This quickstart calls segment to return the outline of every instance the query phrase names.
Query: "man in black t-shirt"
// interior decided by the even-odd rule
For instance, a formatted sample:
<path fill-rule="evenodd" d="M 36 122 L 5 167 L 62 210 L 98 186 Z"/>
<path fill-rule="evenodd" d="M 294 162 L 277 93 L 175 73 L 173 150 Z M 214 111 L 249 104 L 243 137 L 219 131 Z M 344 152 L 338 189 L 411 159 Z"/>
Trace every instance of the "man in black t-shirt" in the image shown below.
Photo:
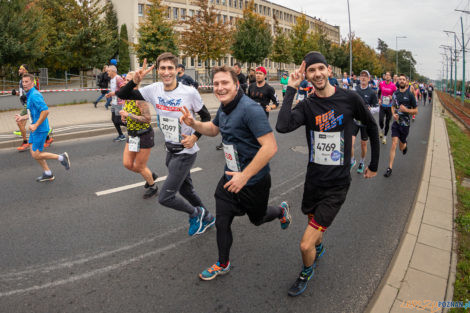
<path fill-rule="evenodd" d="M 327 63 L 325 58 L 320 52 L 310 52 L 305 57 L 300 68 L 291 74 L 283 104 L 280 110 L 276 126 L 277 131 L 281 133 L 291 132 L 304 125 L 309 151 L 309 159 L 302 203 L 302 212 L 308 216 L 308 223 L 300 243 L 303 265 L 303 269 L 295 282 L 288 291 L 288 295 L 297 296 L 304 292 L 319 258 L 324 254 L 325 250 L 322 243 L 323 233 L 330 226 L 345 200 L 351 180 L 350 169 L 352 134 L 354 119 L 361 122 L 365 126 L 371 142 L 372 157 L 369 167 L 364 170 L 364 178 L 373 178 L 376 174 L 380 150 L 377 124 L 361 98 L 356 92 L 334 87 L 329 84 L 328 78 L 331 68 Z M 315 91 L 313 95 L 301 101 L 292 110 L 292 104 L 299 85 L 304 78 L 304 73 L 306 79 L 314 85 Z"/>
<path fill-rule="evenodd" d="M 405 74 L 400 74 L 398 81 L 399 85 L 399 89 L 394 92 L 392 102 L 392 115 L 395 120 L 392 125 L 392 144 L 390 154 L 389 166 L 384 175 L 386 177 L 390 177 L 392 173 L 393 162 L 394 162 L 396 148 L 399 142 L 399 148 L 405 156 L 408 150 L 407 137 L 409 132 L 411 116 L 416 115 L 418 111 L 415 97 L 408 87 L 407 78 Z"/>
<path fill-rule="evenodd" d="M 374 108 L 378 108 L 378 100 L 377 95 L 373 89 L 369 87 L 370 75 L 367 70 L 363 70 L 360 74 L 360 84 L 356 86 L 355 90 L 361 97 L 364 101 L 368 110 L 370 111 Z M 354 146 L 356 137 L 360 129 L 361 135 L 361 158 L 357 170 L 359 174 L 363 173 L 365 168 L 364 162 L 367 151 L 367 146 L 368 136 L 365 128 L 357 121 L 355 121 L 352 140 L 351 163 L 351 170 L 356 162 L 354 156 Z"/>
<path fill-rule="evenodd" d="M 239 84 L 245 94 L 248 86 L 246 77 L 245 76 L 241 71 L 241 64 L 237 62 L 238 63 L 235 63 L 233 68 L 237 75 L 238 80 Z"/>
<path fill-rule="evenodd" d="M 430 83 L 428 87 L 428 94 L 429 102 L 431 105 L 432 99 L 432 97 L 434 88 L 432 83 Z"/>
<path fill-rule="evenodd" d="M 251 84 L 250 85 L 247 93 L 249 97 L 262 106 L 267 116 L 269 116 L 269 112 L 279 106 L 278 100 L 275 92 L 274 88 L 269 85 L 266 81 L 267 70 L 261 66 L 256 69 L 255 75 L 256 77 L 256 82 Z M 272 100 L 273 105 L 269 105 Z"/>

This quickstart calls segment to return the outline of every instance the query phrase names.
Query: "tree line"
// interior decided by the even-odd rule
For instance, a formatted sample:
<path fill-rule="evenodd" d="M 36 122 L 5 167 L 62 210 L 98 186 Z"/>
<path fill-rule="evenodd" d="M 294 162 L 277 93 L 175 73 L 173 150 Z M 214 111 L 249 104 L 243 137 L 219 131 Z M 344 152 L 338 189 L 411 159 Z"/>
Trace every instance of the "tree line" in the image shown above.
<path fill-rule="evenodd" d="M 197 58 L 210 69 L 211 61 L 223 60 L 229 53 L 241 63 L 260 64 L 267 58 L 277 63 L 300 64 L 305 54 L 313 50 L 323 52 L 330 64 L 349 72 L 349 40 L 342 38 L 339 44 L 330 41 L 322 27 L 318 24 L 312 31 L 304 14 L 299 15 L 289 32 L 284 31 L 274 16 L 274 32 L 266 18 L 256 13 L 253 0 L 244 8 L 243 17 L 231 24 L 224 20 L 213 4 L 209 4 L 207 0 L 193 0 L 193 4 L 200 8 L 180 21 L 170 19 L 168 8 L 163 5 L 160 0 L 150 0 L 150 5 L 145 7 L 145 17 L 138 29 L 138 42 L 134 44 L 129 42 L 125 23 L 118 31 L 117 15 L 110 0 L 14 0 L 0 0 L 0 49 L 0 76 L 15 71 L 17 66 L 22 63 L 27 63 L 37 67 L 47 67 L 51 73 L 72 69 L 81 70 L 99 68 L 113 58 L 119 57 L 119 72 L 125 73 L 130 69 L 129 50 L 135 53 L 140 61 L 146 58 L 151 62 L 155 61 L 158 55 L 166 51 L 187 57 Z M 358 73 L 363 69 L 368 69 L 371 74 L 378 76 L 387 71 L 395 73 L 395 60 L 397 51 L 390 49 L 384 41 L 379 38 L 376 50 L 363 42 L 360 38 L 353 35 L 352 41 L 353 59 L 353 72 Z M 415 79 L 425 79 L 416 72 L 416 62 L 410 51 L 398 50 L 399 72 L 403 72 Z"/>

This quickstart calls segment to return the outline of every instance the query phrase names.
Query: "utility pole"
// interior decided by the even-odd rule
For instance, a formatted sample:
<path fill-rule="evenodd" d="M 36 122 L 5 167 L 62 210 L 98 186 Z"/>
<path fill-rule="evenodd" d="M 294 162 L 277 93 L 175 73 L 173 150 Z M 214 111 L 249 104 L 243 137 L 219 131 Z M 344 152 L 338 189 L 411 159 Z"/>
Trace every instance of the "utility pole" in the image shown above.
<path fill-rule="evenodd" d="M 454 83 L 454 98 L 456 97 L 457 85 L 457 45 L 456 47 L 457 41 L 457 34 L 453 31 L 449 31 L 445 30 L 443 31 L 447 34 L 453 34 L 454 36 L 454 62 L 455 66 Z"/>
<path fill-rule="evenodd" d="M 465 98 L 466 83 L 465 78 L 465 56 L 466 44 L 464 38 L 463 19 L 461 15 L 460 19 L 461 23 L 462 39 L 462 44 L 461 42 L 462 48 L 462 62 L 463 64 L 462 69 L 463 67 L 462 74 L 462 90 L 461 99 L 463 105 Z M 461 10 L 455 9 L 455 11 L 459 11 L 468 14 L 470 14 L 470 11 L 465 10 Z"/>
<path fill-rule="evenodd" d="M 349 70 L 350 68 L 349 75 L 353 76 L 352 75 L 352 39 L 351 24 L 350 11 L 349 0 L 347 0 L 348 11 L 349 29 L 349 45 L 350 55 Z"/>

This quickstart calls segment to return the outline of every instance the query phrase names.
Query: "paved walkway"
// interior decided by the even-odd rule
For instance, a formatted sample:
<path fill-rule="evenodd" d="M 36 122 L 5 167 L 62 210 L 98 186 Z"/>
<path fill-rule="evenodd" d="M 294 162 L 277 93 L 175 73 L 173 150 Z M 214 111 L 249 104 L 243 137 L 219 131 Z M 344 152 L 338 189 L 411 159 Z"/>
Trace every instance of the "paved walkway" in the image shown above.
<path fill-rule="evenodd" d="M 101 101 L 95 109 L 92 103 L 57 106 L 49 106 L 49 122 L 54 131 L 54 140 L 62 140 L 115 132 L 114 127 L 111 121 L 111 111 L 104 108 L 104 101 Z M 12 134 L 12 132 L 18 130 L 14 117 L 20 110 L 6 111 L 0 113 L 0 148 L 11 148 L 21 145 L 21 138 Z M 212 93 L 201 94 L 204 103 L 210 112 L 215 112 L 220 104 Z M 155 123 L 156 112 L 151 105 L 152 119 Z"/>
<path fill-rule="evenodd" d="M 455 176 L 445 122 L 441 114 L 442 108 L 436 94 L 435 96 L 427 155 L 421 185 L 403 237 L 380 288 L 377 290 L 375 298 L 371 303 L 367 311 L 372 313 L 397 312 L 409 313 L 414 311 L 425 312 L 442 312 L 437 306 L 439 301 L 452 301 L 453 287 L 455 279 L 456 257 L 454 250 L 456 237 L 454 223 L 457 198 L 456 197 Z"/>

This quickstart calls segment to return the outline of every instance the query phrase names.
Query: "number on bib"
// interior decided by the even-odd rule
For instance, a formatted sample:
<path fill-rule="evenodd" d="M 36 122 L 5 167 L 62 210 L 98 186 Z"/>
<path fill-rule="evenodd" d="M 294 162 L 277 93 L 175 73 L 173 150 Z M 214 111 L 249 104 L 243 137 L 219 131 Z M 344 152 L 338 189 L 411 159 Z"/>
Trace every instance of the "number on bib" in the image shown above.
<path fill-rule="evenodd" d="M 166 141 L 176 142 L 180 142 L 181 140 L 181 126 L 179 122 L 178 118 L 160 116 L 159 114 L 158 119 L 159 123 L 159 127 L 162 132 L 164 135 Z"/>
<path fill-rule="evenodd" d="M 323 165 L 343 165 L 344 155 L 344 148 L 342 136 L 342 132 L 324 132 L 312 131 L 311 134 L 312 145 L 311 148 L 312 154 L 310 160 L 312 162 Z"/>
<path fill-rule="evenodd" d="M 140 150 L 140 137 L 136 136 L 129 136 L 129 141 L 128 145 L 129 151 L 134 152 L 139 152 Z"/>
<path fill-rule="evenodd" d="M 223 144 L 224 152 L 227 168 L 235 172 L 240 172 L 241 170 L 240 165 L 238 159 L 238 154 L 236 148 L 232 145 Z"/>

